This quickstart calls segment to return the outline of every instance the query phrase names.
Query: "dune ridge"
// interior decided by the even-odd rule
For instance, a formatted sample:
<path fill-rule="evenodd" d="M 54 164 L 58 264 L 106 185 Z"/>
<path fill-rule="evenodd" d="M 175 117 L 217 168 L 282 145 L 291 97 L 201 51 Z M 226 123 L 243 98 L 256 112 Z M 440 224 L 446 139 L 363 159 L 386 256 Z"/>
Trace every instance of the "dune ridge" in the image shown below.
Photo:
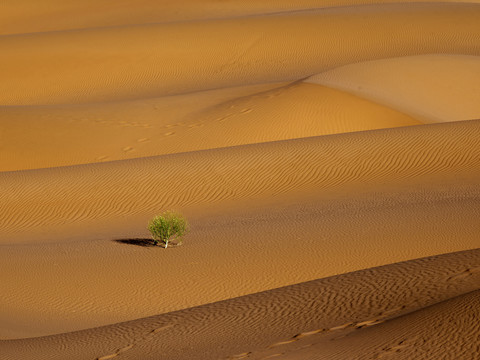
<path fill-rule="evenodd" d="M 130 25 L 164 22 L 170 22 L 258 15 L 265 15 L 275 13 L 343 6 L 365 5 L 383 3 L 396 3 L 396 0 L 325 0 L 298 0 L 293 3 L 287 0 L 256 0 L 242 1 L 241 4 L 235 1 L 214 2 L 197 0 L 185 0 L 181 2 L 176 2 L 153 0 L 142 0 L 142 6 L 135 6 L 125 1 L 123 5 L 117 1 L 110 0 L 74 2 L 70 1 L 48 0 L 40 4 L 33 0 L 20 2 L 11 0 L 0 3 L 0 35 L 67 30 Z M 441 2 L 462 3 L 478 3 L 478 0 L 450 0 Z M 403 3 L 428 2 L 439 3 L 434 0 L 404 0 Z"/>
<path fill-rule="evenodd" d="M 322 194 L 294 194 L 269 204 L 255 205 L 255 201 L 244 203 L 235 202 L 235 208 L 221 207 L 217 213 L 189 216 L 193 229 L 185 246 L 168 252 L 145 245 L 147 217 L 128 217 L 104 228 L 79 226 L 55 227 L 44 235 L 40 231 L 24 233 L 22 240 L 31 242 L 3 245 L 0 260 L 4 265 L 2 287 L 5 294 L 1 300 L 0 322 L 10 325 L 0 333 L 2 338 L 38 336 L 82 329 L 190 307 L 296 283 L 405 260 L 420 256 L 429 256 L 477 247 L 480 228 L 475 220 L 479 217 L 477 180 L 473 178 L 469 185 L 457 186 L 455 177 L 466 174 L 456 173 L 454 179 L 437 179 L 435 186 L 431 186 L 428 178 L 408 184 L 412 189 L 403 191 L 394 185 L 380 192 L 377 185 L 363 196 L 343 188 L 344 199 L 329 198 Z M 436 240 L 426 243 L 425 238 Z M 114 277 L 109 269 L 115 269 Z"/>
<path fill-rule="evenodd" d="M 199 93 L 130 102 L 72 106 L 39 106 L 0 108 L 0 122 L 4 128 L 3 152 L 7 160 L 2 162 L 0 170 L 5 171 L 52 167 L 117 160 L 265 142 L 338 133 L 422 124 L 411 117 L 349 94 L 318 85 L 296 82 L 285 85 L 265 85 Z M 19 142 L 23 144 L 22 148 L 17 147 Z"/>
<path fill-rule="evenodd" d="M 478 249 L 399 263 L 294 285 L 171 313 L 114 325 L 77 332 L 30 339 L 1 341 L 3 351 L 0 360 L 10 360 L 20 355 L 25 359 L 60 359 L 66 357 L 73 359 L 95 358 L 106 359 L 120 355 L 124 358 L 133 359 L 139 355 L 148 359 L 160 358 L 177 359 L 204 359 L 209 358 L 226 359 L 263 358 L 280 352 L 287 356 L 292 345 L 316 351 L 304 354 L 304 359 L 319 359 L 329 355 L 334 359 L 343 359 L 357 345 L 364 351 L 360 358 L 369 358 L 382 350 L 385 343 L 394 343 L 399 332 L 405 336 L 401 344 L 408 345 L 414 342 L 442 340 L 443 344 L 454 345 L 457 336 L 468 334 L 469 328 L 477 328 L 469 321 L 478 315 L 478 284 L 480 273 L 480 253 Z M 442 323 L 443 317 L 459 304 L 455 322 L 463 322 L 456 333 L 448 332 L 448 323 Z M 393 335 L 384 330 L 393 322 L 413 323 L 409 318 L 421 329 L 414 334 L 406 332 L 405 326 L 395 327 Z M 432 321 L 443 329 L 435 339 L 428 338 L 428 326 Z M 428 348 L 418 347 L 409 354 L 426 355 Z M 347 347 L 332 347 L 341 351 L 335 354 L 331 345 L 332 338 Z M 459 354 L 447 347 L 440 350 L 445 354 Z M 372 337 L 367 334 L 377 329 L 378 337 Z M 427 323 L 421 321 L 424 314 L 429 316 Z M 466 359 L 475 359 L 474 355 L 466 353 Z M 447 307 L 447 311 L 437 311 L 439 307 Z M 282 320 L 275 316 L 282 313 Z M 426 358 L 434 358 L 432 353 Z M 380 282 L 383 288 L 376 287 Z M 456 348 L 463 345 L 457 342 Z M 56 349 L 49 352 L 44 349 Z"/>
<path fill-rule="evenodd" d="M 437 54 L 379 60 L 348 65 L 308 78 L 308 82 L 316 83 L 339 89 L 376 102 L 410 115 L 426 123 L 466 120 L 477 118 L 480 111 L 479 99 L 480 95 L 480 86 L 477 80 L 480 72 L 480 57 L 476 56 L 452 55 L 441 55 Z M 404 74 L 398 78 L 398 73 Z"/>
<path fill-rule="evenodd" d="M 474 176 L 479 174 L 478 134 L 480 130 L 480 121 L 450 123 L 334 135 L 327 137 L 307 138 L 156 157 L 88 165 L 1 173 L 0 180 L 3 188 L 9 188 L 9 192 L 0 194 L 0 211 L 8 216 L 1 219 L 0 225 L 4 234 L 46 225 L 57 225 L 88 220 L 99 221 L 103 219 L 154 211 L 158 209 L 175 207 L 184 208 L 196 204 L 218 202 L 229 199 L 258 198 L 307 188 L 326 189 L 338 186 L 373 181 L 387 182 L 391 179 L 406 178 L 468 168 Z M 35 212 L 31 211 L 27 204 L 35 204 Z"/>
<path fill-rule="evenodd" d="M 411 3 L 325 9 L 324 11 L 239 19 L 151 25 L 5 36 L 0 37 L 0 66 L 3 70 L 0 101 L 4 105 L 35 105 L 81 103 L 147 98 L 227 87 L 272 82 L 297 80 L 336 67 L 355 62 L 392 57 L 436 53 L 478 55 L 480 51 L 478 25 L 480 7 L 476 4 L 419 4 Z"/>
<path fill-rule="evenodd" d="M 0 262 L 6 265 L 2 285 L 8 295 L 2 299 L 3 322 L 11 325 L 1 335 L 9 337 L 36 336 L 82 329 L 190 307 L 305 281 L 405 260 L 478 247 L 478 206 L 479 156 L 477 152 L 479 121 L 465 121 L 308 138 L 96 164 L 2 173 L 2 186 L 13 190 L 2 195 L 2 213 L 14 215 L 2 224 L 2 251 Z M 191 218 L 193 230 L 186 245 L 177 251 L 164 252 L 111 240 L 146 239 L 146 221 L 154 212 L 174 205 Z M 156 277 L 151 269 L 166 268 L 173 271 Z M 69 295 L 57 299 L 56 291 Z M 152 193 L 166 196 L 152 199 Z M 107 269 L 116 269 L 114 278 Z M 259 234 L 270 234 L 258 241 Z M 124 294 L 129 294 L 130 301 L 124 301 Z"/>

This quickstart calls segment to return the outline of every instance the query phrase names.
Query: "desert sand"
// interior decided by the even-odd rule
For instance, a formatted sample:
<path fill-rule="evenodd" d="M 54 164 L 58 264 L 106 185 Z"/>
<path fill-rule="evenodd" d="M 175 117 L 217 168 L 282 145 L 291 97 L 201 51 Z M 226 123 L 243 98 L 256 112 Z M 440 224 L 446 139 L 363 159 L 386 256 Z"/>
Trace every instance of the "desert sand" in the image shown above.
<path fill-rule="evenodd" d="M 158 359 L 185 360 L 286 359 L 480 359 L 480 112 L 480 1 L 370 1 L 366 0 L 132 1 L 3 1 L 0 10 L 0 360 L 33 359 Z M 182 246 L 165 249 L 151 245 L 146 225 L 154 215 L 170 209 L 181 211 L 189 221 L 191 230 Z"/>

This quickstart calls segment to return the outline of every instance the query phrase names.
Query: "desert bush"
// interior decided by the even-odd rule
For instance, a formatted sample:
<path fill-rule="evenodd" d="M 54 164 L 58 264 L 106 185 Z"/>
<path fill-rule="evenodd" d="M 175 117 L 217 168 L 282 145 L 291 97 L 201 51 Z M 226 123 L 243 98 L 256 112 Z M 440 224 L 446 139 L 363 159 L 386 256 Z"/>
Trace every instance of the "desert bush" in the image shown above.
<path fill-rule="evenodd" d="M 148 230 L 151 232 L 154 244 L 155 245 L 163 244 L 166 249 L 170 241 L 172 241 L 178 245 L 182 243 L 183 237 L 188 231 L 188 223 L 181 213 L 171 211 L 167 211 L 159 215 L 155 216 L 148 224 Z"/>

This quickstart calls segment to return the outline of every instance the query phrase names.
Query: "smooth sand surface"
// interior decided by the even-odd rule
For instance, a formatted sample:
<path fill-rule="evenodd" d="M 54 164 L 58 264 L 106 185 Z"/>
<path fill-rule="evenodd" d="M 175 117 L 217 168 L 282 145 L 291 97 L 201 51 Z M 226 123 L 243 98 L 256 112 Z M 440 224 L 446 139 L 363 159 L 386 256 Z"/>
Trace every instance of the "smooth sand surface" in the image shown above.
<path fill-rule="evenodd" d="M 480 54 L 479 1 L 462 2 L 337 0 L 262 1 L 45 1 L 4 1 L 0 6 L 0 326 L 0 360 L 27 359 L 167 359 L 172 360 L 263 359 L 480 359 L 480 312 Z M 191 230 L 182 246 L 166 249 L 152 246 L 146 226 L 151 216 L 168 209 L 180 210 L 189 219 Z"/>
<path fill-rule="evenodd" d="M 348 65 L 309 78 L 308 82 L 320 84 L 342 90 L 376 102 L 410 115 L 427 123 L 477 119 L 480 111 L 480 57 L 476 56 L 452 55 L 423 55 L 418 56 L 387 59 Z M 399 77 L 400 72 L 403 76 Z"/>

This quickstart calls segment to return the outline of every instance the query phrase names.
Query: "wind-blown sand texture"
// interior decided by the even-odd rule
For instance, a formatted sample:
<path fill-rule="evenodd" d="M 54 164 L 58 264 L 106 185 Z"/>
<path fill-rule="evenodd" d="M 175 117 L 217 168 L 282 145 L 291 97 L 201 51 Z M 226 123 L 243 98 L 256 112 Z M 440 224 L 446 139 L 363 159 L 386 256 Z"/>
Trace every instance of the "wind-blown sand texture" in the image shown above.
<path fill-rule="evenodd" d="M 480 109 L 480 1 L 459 2 L 338 0 L 118 1 L 6 1 L 0 3 L 0 330 L 0 359 L 167 359 L 171 360 L 256 359 L 480 359 Z M 145 223 L 154 215 L 166 209 L 182 210 L 192 226 L 183 246 L 166 249 L 150 245 Z"/>

